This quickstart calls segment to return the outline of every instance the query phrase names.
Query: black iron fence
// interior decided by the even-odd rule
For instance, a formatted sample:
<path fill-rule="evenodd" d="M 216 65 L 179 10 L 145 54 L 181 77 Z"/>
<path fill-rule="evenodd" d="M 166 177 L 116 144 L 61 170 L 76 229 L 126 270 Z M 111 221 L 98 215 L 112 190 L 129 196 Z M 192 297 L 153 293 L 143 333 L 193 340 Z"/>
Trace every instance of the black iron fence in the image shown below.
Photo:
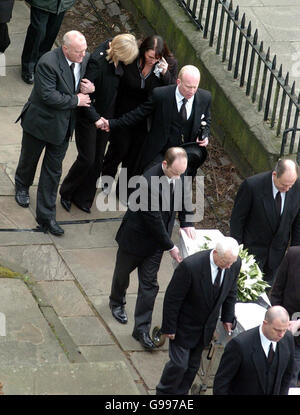
<path fill-rule="evenodd" d="M 207 39 L 210 47 L 215 47 L 216 54 L 220 56 L 221 61 L 233 75 L 233 79 L 239 81 L 240 87 L 244 89 L 245 95 L 251 98 L 252 102 L 257 105 L 258 112 L 262 113 L 263 119 L 275 133 L 277 137 L 282 135 L 281 156 L 287 153 L 297 153 L 297 162 L 300 163 L 300 140 L 296 138 L 296 132 L 299 131 L 298 124 L 300 104 L 300 93 L 296 97 L 295 90 L 295 81 L 290 88 L 289 81 L 289 73 L 283 76 L 282 65 L 277 69 L 276 55 L 271 59 L 269 47 L 265 53 L 263 42 L 258 40 L 258 30 L 253 31 L 250 20 L 247 25 L 245 12 L 240 20 L 239 5 L 234 10 L 232 1 L 222 0 L 177 0 L 198 28 L 203 34 L 203 38 Z M 290 145 L 287 146 L 287 137 L 290 132 Z"/>

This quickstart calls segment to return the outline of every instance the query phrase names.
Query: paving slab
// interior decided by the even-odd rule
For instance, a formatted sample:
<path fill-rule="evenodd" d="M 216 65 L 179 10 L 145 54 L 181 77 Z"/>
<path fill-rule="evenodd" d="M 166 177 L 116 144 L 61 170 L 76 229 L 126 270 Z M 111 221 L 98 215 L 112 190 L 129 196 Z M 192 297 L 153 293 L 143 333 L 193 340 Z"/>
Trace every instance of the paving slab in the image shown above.
<path fill-rule="evenodd" d="M 41 281 L 37 282 L 38 288 L 41 288 L 48 302 L 52 305 L 59 317 L 84 316 L 90 316 L 94 315 L 93 311 L 91 310 L 82 294 L 73 281 Z"/>
<path fill-rule="evenodd" d="M 8 107 L 2 106 L 0 113 L 0 123 L 1 127 L 0 132 L 0 146 L 9 144 L 11 145 L 20 144 L 21 140 L 22 133 L 22 129 L 19 123 L 15 123 L 15 122 L 19 115 L 21 111 L 20 106 L 12 107 Z M 4 160 L 5 163 L 8 160 Z"/>
<path fill-rule="evenodd" d="M 18 228 L 23 229 L 30 228 L 28 229 L 36 228 L 37 224 L 31 210 L 19 206 L 16 202 L 14 196 L 0 196 L 0 228 Z"/>
<path fill-rule="evenodd" d="M 87 249 L 103 247 L 107 247 L 116 246 L 115 236 L 118 229 L 120 225 L 119 221 L 114 222 L 107 221 L 109 222 L 93 223 L 81 224 L 79 228 L 76 224 L 62 225 L 65 231 L 64 236 L 60 237 L 53 237 L 53 242 L 58 250 L 65 249 L 74 249 L 78 248 Z"/>
<path fill-rule="evenodd" d="M 25 283 L 19 279 L 14 279 L 0 278 L 0 306 L 1 316 L 5 315 L 5 336 L 0 336 L 0 358 L 1 366 L 21 366 L 36 365 L 46 363 L 65 363 L 68 361 L 56 338 L 41 313 L 37 305 Z"/>
<path fill-rule="evenodd" d="M 26 270 L 26 272 L 32 275 L 35 281 L 66 281 L 75 279 L 68 267 L 58 253 L 53 245 L 27 245 L 25 246 L 18 246 L 0 247 L 0 264 L 1 262 L 1 257 L 8 261 L 15 262 Z"/>
<path fill-rule="evenodd" d="M 134 339 L 131 334 L 132 334 L 134 323 L 134 312 L 136 300 L 136 295 L 130 293 L 127 297 L 126 309 L 128 317 L 128 323 L 123 325 L 117 322 L 112 315 L 108 305 L 109 300 L 107 296 L 91 296 L 90 299 L 101 317 L 105 322 L 121 347 L 125 351 L 142 351 L 146 353 L 150 353 L 143 349 L 139 342 Z M 154 307 L 151 331 L 156 326 L 161 326 L 162 316 L 162 308 L 164 293 L 158 293 Z M 167 344 L 166 344 L 157 350 L 167 350 Z M 156 351 L 152 352 L 156 354 Z"/>
<path fill-rule="evenodd" d="M 20 111 L 27 100 L 32 90 L 32 86 L 25 83 L 21 78 L 21 70 L 19 66 L 6 66 L 6 76 L 0 76 L 0 88 L 1 92 L 0 99 L 0 107 L 14 106 L 20 106 Z"/>
<path fill-rule="evenodd" d="M 0 367 L 1 379 L 4 385 L 3 390 L 5 395 L 107 395 L 112 394 L 114 390 L 123 395 L 139 395 L 140 393 L 131 376 L 129 371 L 124 362 L 95 362 L 91 363 L 82 363 L 63 365 L 47 365 L 29 368 L 14 368 Z"/>
<path fill-rule="evenodd" d="M 21 232 L 11 232 L 7 231 L 3 232 L 1 230 L 0 235 L 0 246 L 25 245 L 42 245 L 51 243 L 51 239 L 48 234 L 45 234 L 42 232 L 25 231 Z"/>
<path fill-rule="evenodd" d="M 107 345 L 114 345 L 114 340 L 109 334 L 106 329 L 96 316 L 85 316 L 83 317 L 60 317 L 61 321 L 77 345 L 82 346 Z"/>
<path fill-rule="evenodd" d="M 5 171 L 5 165 L 1 165 L 0 163 L 0 196 L 10 196 L 14 195 L 14 186 L 12 182 L 9 178 Z"/>
<path fill-rule="evenodd" d="M 168 351 L 157 351 L 152 353 L 147 352 L 143 353 L 137 352 L 130 353 L 130 358 L 133 364 L 145 383 L 148 388 L 154 390 L 159 382 L 165 363 L 169 360 Z"/>

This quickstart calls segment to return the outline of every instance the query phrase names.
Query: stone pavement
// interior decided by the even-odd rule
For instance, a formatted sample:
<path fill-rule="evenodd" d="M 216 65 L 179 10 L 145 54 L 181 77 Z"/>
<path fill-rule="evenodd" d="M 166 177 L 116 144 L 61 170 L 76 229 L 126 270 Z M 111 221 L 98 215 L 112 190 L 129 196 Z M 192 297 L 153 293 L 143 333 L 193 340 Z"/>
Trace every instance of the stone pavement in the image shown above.
<path fill-rule="evenodd" d="M 90 215 L 83 213 L 73 206 L 70 215 L 57 203 L 57 218 L 65 230 L 65 236 L 59 238 L 36 231 L 35 213 L 36 193 L 40 165 L 33 185 L 30 190 L 31 201 L 29 209 L 19 208 L 14 199 L 14 175 L 19 156 L 22 133 L 21 125 L 14 123 L 30 93 L 31 87 L 22 81 L 20 75 L 20 58 L 25 35 L 29 22 L 29 9 L 23 1 L 16 0 L 12 20 L 9 25 L 11 44 L 5 54 L 6 63 L 0 77 L 0 264 L 20 274 L 19 276 L 2 274 L 0 269 L 0 380 L 4 385 L 3 390 L 4 394 L 147 394 L 153 394 L 167 356 L 167 346 L 153 353 L 146 352 L 132 336 L 134 306 L 137 293 L 137 274 L 133 275 L 128 294 L 127 310 L 130 322 L 125 326 L 114 321 L 108 306 L 108 301 L 116 251 L 115 234 L 125 211 L 99 212 L 94 205 Z M 160 288 L 154 312 L 153 325 L 160 325 L 163 295 L 172 272 L 171 260 L 166 253 L 159 275 Z M 77 155 L 75 141 L 71 141 L 63 167 L 63 178 Z"/>
<path fill-rule="evenodd" d="M 271 61 L 276 54 L 277 70 L 282 65 L 284 78 L 289 71 L 290 86 L 295 80 L 296 90 L 299 94 L 300 86 L 300 28 L 299 24 L 300 12 L 300 5 L 298 0 L 233 0 L 234 11 L 237 5 L 240 12 L 239 16 L 241 20 L 244 12 L 246 17 L 246 28 L 251 20 L 252 35 L 257 28 L 259 44 L 263 40 L 265 53 L 270 46 Z"/>

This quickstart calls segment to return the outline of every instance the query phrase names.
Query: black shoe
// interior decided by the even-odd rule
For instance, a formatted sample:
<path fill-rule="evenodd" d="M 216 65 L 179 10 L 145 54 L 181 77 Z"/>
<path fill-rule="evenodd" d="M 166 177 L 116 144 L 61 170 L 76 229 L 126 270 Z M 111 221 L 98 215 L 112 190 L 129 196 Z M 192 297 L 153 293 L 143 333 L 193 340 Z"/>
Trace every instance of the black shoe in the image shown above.
<path fill-rule="evenodd" d="M 113 317 L 119 322 L 122 324 L 127 324 L 128 321 L 127 314 L 123 305 L 119 305 L 115 306 L 114 305 L 110 305 L 110 308 L 112 312 Z"/>
<path fill-rule="evenodd" d="M 64 230 L 59 226 L 55 219 L 52 219 L 46 222 L 41 222 L 37 221 L 39 224 L 41 230 L 45 233 L 49 232 L 48 231 L 52 234 L 56 236 L 61 236 L 64 234 Z"/>
<path fill-rule="evenodd" d="M 155 344 L 153 342 L 150 337 L 149 333 L 142 331 L 133 331 L 132 335 L 136 340 L 140 342 L 143 347 L 147 350 L 152 350 L 156 348 Z"/>
<path fill-rule="evenodd" d="M 63 198 L 61 197 L 60 201 L 63 208 L 68 212 L 70 212 L 71 208 L 71 201 Z"/>
<path fill-rule="evenodd" d="M 85 212 L 85 213 L 89 213 L 90 215 L 91 211 L 89 207 L 82 206 L 74 201 L 72 199 L 72 201 L 77 208 Z"/>
<path fill-rule="evenodd" d="M 15 194 L 15 199 L 18 204 L 22 207 L 27 208 L 29 205 L 30 200 L 29 195 L 29 193 L 28 189 L 24 188 L 20 188 L 16 187 Z"/>
<path fill-rule="evenodd" d="M 32 73 L 28 73 L 22 72 L 21 76 L 23 81 L 28 84 L 33 84 L 34 82 L 34 74 Z"/>

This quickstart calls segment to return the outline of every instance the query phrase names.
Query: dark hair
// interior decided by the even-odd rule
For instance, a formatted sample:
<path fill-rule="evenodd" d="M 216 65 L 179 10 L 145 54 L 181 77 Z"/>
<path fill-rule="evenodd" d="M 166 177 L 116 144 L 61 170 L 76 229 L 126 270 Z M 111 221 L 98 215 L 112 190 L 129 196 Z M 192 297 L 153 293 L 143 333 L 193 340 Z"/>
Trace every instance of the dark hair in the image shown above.
<path fill-rule="evenodd" d="M 161 36 L 157 35 L 153 35 L 144 39 L 140 45 L 139 50 L 139 56 L 141 60 L 141 66 L 143 70 L 145 63 L 145 52 L 149 50 L 154 50 L 155 52 L 155 56 L 157 59 L 161 59 L 161 57 L 167 58 L 168 57 L 173 57 L 173 55 L 170 51 L 166 43 Z"/>
<path fill-rule="evenodd" d="M 175 160 L 175 159 L 180 158 L 188 158 L 186 151 L 181 147 L 170 147 L 166 152 L 164 156 L 164 160 L 167 162 L 167 166 L 171 166 Z"/>
<path fill-rule="evenodd" d="M 274 171 L 275 171 L 278 178 L 279 178 L 285 173 L 286 169 L 286 160 L 288 160 L 289 159 L 278 159 L 278 160 L 275 166 Z M 299 169 L 297 165 L 293 160 L 289 160 L 290 162 L 294 163 L 295 167 L 296 174 L 298 175 L 299 173 Z"/>

